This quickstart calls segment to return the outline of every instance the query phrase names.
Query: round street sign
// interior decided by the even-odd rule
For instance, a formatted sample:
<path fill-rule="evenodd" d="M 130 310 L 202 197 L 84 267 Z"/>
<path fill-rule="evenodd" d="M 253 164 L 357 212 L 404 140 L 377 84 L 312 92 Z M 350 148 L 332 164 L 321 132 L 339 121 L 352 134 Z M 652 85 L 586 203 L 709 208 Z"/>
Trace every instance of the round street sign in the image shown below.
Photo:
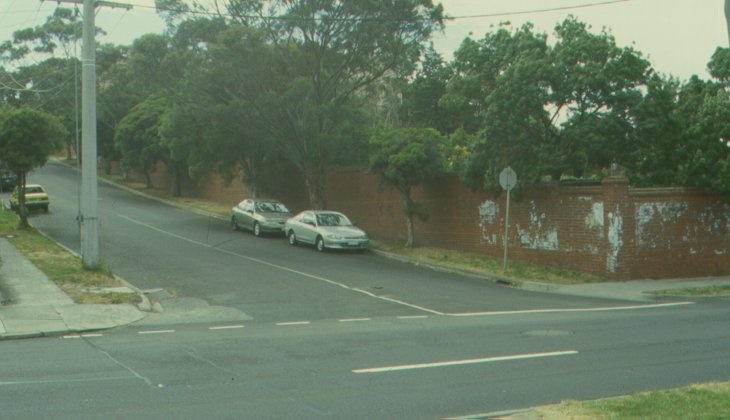
<path fill-rule="evenodd" d="M 502 170 L 500 174 L 499 179 L 500 184 L 503 189 L 509 191 L 514 188 L 517 182 L 517 175 L 513 169 L 508 166 Z"/>

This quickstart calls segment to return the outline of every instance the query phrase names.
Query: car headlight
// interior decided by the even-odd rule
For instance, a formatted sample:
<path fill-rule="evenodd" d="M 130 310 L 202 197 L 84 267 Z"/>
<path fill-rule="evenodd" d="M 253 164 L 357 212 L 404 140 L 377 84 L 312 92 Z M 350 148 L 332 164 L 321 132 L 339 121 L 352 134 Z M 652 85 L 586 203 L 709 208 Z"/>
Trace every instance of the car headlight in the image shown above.
<path fill-rule="evenodd" d="M 344 237 L 339 235 L 333 234 L 329 234 L 325 236 L 329 239 L 336 240 L 343 240 L 344 238 Z"/>

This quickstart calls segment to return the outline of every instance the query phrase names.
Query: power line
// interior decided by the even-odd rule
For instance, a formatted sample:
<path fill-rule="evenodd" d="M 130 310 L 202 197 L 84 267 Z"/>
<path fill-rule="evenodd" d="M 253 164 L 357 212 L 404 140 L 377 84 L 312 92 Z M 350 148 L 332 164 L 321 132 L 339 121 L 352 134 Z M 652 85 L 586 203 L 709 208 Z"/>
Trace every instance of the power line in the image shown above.
<path fill-rule="evenodd" d="M 628 2 L 633 0 L 606 0 L 597 2 L 568 6 L 562 6 L 539 9 L 519 11 L 479 14 L 452 16 L 446 16 L 444 20 L 460 20 L 499 17 L 504 17 L 529 14 L 534 14 L 595 7 Z M 251 15 L 232 15 L 228 13 L 224 13 L 194 10 L 188 10 L 185 14 L 208 16 L 213 16 L 236 17 L 250 19 L 275 20 L 307 20 L 318 21 L 322 20 L 335 21 L 382 21 L 403 20 L 395 18 L 391 19 L 380 17 L 375 17 L 371 18 L 365 17 L 337 18 L 310 18 L 306 19 L 272 15 L 267 16 Z M 130 3 L 132 5 L 137 8 L 150 9 L 165 12 L 175 11 L 175 9 L 169 8 L 159 8 L 152 6 Z M 412 20 L 425 19 L 429 19 L 428 18 L 416 18 Z"/>
<path fill-rule="evenodd" d="M 632 1 L 633 0 L 611 0 L 570 6 L 564 6 L 540 9 L 527 10 L 523 11 L 505 12 L 486 14 L 464 15 L 460 16 L 448 17 L 449 20 L 459 20 L 480 18 L 503 17 L 528 14 L 533 14 L 550 12 L 577 9 L 588 8 Z"/>

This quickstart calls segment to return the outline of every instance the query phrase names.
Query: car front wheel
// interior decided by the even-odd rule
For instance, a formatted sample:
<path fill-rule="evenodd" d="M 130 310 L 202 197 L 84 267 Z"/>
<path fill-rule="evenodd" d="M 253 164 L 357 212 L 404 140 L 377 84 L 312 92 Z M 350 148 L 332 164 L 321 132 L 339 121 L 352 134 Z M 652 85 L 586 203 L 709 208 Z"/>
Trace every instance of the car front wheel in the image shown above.
<path fill-rule="evenodd" d="M 288 243 L 293 246 L 297 245 L 298 240 L 297 242 L 296 236 L 293 230 L 291 232 L 290 230 L 287 236 L 288 238 Z"/>
<path fill-rule="evenodd" d="M 318 237 L 315 244 L 316 249 L 321 252 L 325 250 L 325 247 L 324 242 L 322 237 Z"/>
<path fill-rule="evenodd" d="M 240 229 L 237 221 L 235 215 L 233 218 L 232 216 L 231 222 L 232 228 L 234 231 L 238 231 Z"/>
<path fill-rule="evenodd" d="M 261 230 L 260 224 L 257 222 L 255 222 L 252 229 L 253 233 L 256 237 L 260 237 L 262 233 Z"/>

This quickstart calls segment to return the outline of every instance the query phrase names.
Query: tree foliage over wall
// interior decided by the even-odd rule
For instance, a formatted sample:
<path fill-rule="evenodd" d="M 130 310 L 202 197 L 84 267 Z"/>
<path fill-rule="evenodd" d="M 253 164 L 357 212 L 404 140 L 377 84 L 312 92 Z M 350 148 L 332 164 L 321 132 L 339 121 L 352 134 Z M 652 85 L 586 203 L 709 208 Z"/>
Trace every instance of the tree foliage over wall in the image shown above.
<path fill-rule="evenodd" d="M 443 137 L 437 130 L 430 128 L 402 128 L 381 132 L 371 138 L 372 156 L 370 162 L 370 171 L 376 174 L 382 182 L 393 187 L 401 194 L 407 229 L 407 236 L 406 247 L 415 247 L 415 241 L 413 220 L 414 216 L 426 221 L 428 217 L 422 206 L 412 200 L 412 190 L 417 186 L 431 182 L 443 174 L 446 168 L 446 163 L 443 150 L 445 142 Z"/>
<path fill-rule="evenodd" d="M 214 170 L 228 180 L 238 178 L 249 184 L 254 194 L 271 192 L 291 178 L 280 175 L 294 168 L 306 183 L 312 208 L 326 206 L 325 171 L 329 165 L 367 165 L 373 149 L 368 139 L 415 129 L 436 129 L 447 169 L 460 172 L 465 183 L 499 193 L 498 174 L 507 164 L 519 173 L 521 188 L 547 180 L 601 177 L 620 170 L 637 186 L 688 186 L 711 189 L 730 195 L 730 49 L 721 47 L 707 60 L 711 79 L 678 80 L 655 71 L 639 51 L 618 45 L 608 30 L 596 31 L 571 16 L 556 25 L 551 34 L 539 33 L 529 24 L 516 28 L 504 24 L 478 38 L 466 37 L 449 62 L 427 45 L 434 31 L 442 28 L 443 8 L 429 0 L 376 1 L 296 0 L 198 0 L 156 0 L 167 25 L 166 33 L 144 35 L 128 46 L 103 45 L 98 48 L 98 151 L 107 160 L 120 160 L 144 174 L 156 158 L 164 160 L 176 181 L 172 193 L 181 195 L 179 179 L 185 174 L 198 181 Z M 0 46 L 0 72 L 0 101 L 12 107 L 28 106 L 58 115 L 69 133 L 75 130 L 77 61 L 72 53 L 80 36 L 79 17 L 72 9 L 60 8 L 44 25 L 19 31 Z M 74 136 L 65 137 L 71 150 Z"/>

